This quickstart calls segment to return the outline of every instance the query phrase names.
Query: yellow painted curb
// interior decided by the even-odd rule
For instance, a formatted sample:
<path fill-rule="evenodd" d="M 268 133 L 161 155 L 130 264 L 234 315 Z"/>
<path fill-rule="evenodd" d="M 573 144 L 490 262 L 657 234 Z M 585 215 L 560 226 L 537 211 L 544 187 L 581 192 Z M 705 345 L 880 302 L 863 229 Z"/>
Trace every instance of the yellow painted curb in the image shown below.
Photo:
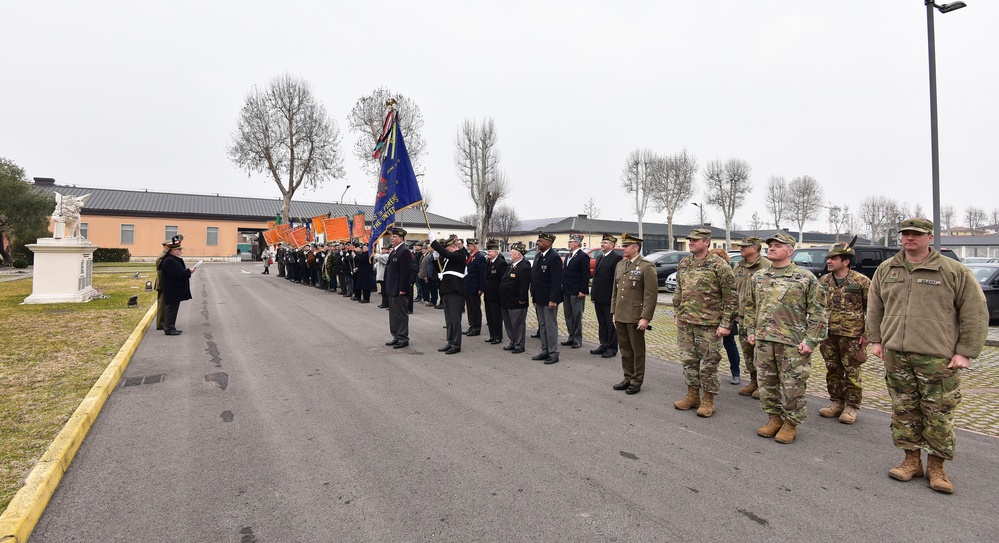
<path fill-rule="evenodd" d="M 0 517 L 0 543 L 25 543 L 40 517 L 64 474 L 103 406 L 138 347 L 141 340 L 156 314 L 157 302 L 152 305 L 62 429 L 29 474 L 24 485 L 16 494 Z"/>

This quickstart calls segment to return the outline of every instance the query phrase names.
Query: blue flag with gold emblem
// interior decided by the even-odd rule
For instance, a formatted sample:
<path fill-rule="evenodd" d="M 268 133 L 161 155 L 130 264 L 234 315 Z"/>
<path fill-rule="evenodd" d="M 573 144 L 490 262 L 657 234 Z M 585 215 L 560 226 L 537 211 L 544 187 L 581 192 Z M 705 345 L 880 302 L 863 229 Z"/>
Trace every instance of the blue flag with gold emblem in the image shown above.
<path fill-rule="evenodd" d="M 391 229 L 396 220 L 395 214 L 406 208 L 422 203 L 423 198 L 401 132 L 396 121 L 396 111 L 390 110 L 386 118 L 382 136 L 379 140 L 374 156 L 383 160 L 368 243 L 370 250 L 377 241 Z"/>

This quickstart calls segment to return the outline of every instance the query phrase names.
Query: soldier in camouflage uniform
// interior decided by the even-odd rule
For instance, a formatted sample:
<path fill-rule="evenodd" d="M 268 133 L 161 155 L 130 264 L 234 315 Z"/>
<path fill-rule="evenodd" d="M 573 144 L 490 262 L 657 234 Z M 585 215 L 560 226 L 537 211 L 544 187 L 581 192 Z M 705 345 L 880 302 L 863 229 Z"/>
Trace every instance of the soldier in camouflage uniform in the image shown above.
<path fill-rule="evenodd" d="M 820 351 L 827 367 L 826 381 L 831 402 L 829 406 L 819 410 L 820 416 L 828 418 L 838 417 L 840 422 L 846 424 L 855 424 L 862 397 L 861 365 L 867 360 L 864 326 L 870 280 L 862 274 L 850 268 L 856 256 L 851 244 L 845 243 L 833 244 L 826 256 L 828 273 L 819 279 L 825 294 L 825 303 L 828 315 L 828 336 L 820 345 Z"/>
<path fill-rule="evenodd" d="M 687 396 L 674 404 L 675 409 L 686 410 L 697 407 L 697 416 L 710 417 L 714 412 L 714 397 L 719 391 L 718 367 L 721 357 L 722 337 L 729 335 L 737 304 L 734 275 L 731 266 L 716 255 L 709 254 L 712 232 L 708 229 L 693 229 L 687 237 L 689 250 L 693 253 L 680 261 L 677 272 L 677 287 L 673 298 L 678 330 L 678 346 L 681 352 L 684 376 L 688 389 Z"/>
<path fill-rule="evenodd" d="M 980 356 L 987 333 L 988 313 L 983 292 L 974 275 L 961 263 L 943 256 L 930 247 L 934 223 L 922 218 L 902 220 L 899 230 L 903 251 L 879 266 L 872 279 L 866 320 L 867 336 L 872 345 L 872 353 L 884 360 L 887 387 L 892 400 L 893 412 L 891 430 L 895 446 L 906 451 L 903 462 L 888 472 L 891 477 L 904 482 L 924 475 L 920 449 L 928 450 L 927 474 L 931 488 L 939 492 L 952 493 L 953 487 L 944 470 L 944 460 L 953 460 L 955 453 L 955 438 L 953 430 L 954 410 L 960 402 L 960 369 L 970 367 L 969 359 Z"/>
<path fill-rule="evenodd" d="M 736 265 L 734 269 L 735 284 L 738 297 L 738 318 L 741 325 L 739 331 L 739 337 L 743 358 L 750 377 L 750 383 L 738 390 L 741 396 L 750 396 L 759 399 L 757 370 L 754 361 L 754 346 L 749 343 L 745 323 L 745 310 L 751 283 L 751 277 L 757 270 L 770 268 L 771 262 L 761 255 L 761 240 L 757 237 L 747 237 L 740 241 L 733 242 L 733 246 L 739 247 L 742 258 Z"/>
<path fill-rule="evenodd" d="M 797 428 L 806 417 L 806 390 L 810 369 L 810 355 L 827 334 L 827 319 L 819 282 L 812 273 L 797 266 L 790 261 L 796 241 L 786 233 L 778 232 L 767 239 L 768 255 L 773 267 L 754 273 L 747 303 L 745 319 L 749 342 L 755 346 L 755 360 L 759 378 L 761 406 L 769 416 L 769 423 L 758 429 L 757 434 L 787 444 L 795 440 Z"/>

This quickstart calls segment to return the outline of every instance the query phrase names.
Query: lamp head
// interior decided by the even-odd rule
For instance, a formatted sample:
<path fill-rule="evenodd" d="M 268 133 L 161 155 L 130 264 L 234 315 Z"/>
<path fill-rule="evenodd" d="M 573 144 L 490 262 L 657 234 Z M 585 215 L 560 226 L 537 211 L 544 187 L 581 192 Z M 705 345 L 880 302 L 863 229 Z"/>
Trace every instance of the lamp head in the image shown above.
<path fill-rule="evenodd" d="M 947 13 L 962 8 L 967 7 L 966 3 L 962 1 L 956 1 L 948 4 L 944 4 L 936 6 L 938 10 L 942 13 Z"/>

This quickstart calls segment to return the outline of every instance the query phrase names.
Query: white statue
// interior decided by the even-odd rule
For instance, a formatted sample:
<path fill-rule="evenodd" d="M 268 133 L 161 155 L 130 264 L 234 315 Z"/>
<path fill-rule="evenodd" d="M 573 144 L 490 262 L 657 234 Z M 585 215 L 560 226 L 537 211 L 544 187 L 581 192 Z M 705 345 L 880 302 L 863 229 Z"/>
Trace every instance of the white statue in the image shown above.
<path fill-rule="evenodd" d="M 63 195 L 58 192 L 54 192 L 56 204 L 52 217 L 56 225 L 53 237 L 57 239 L 62 238 L 80 238 L 80 214 L 83 207 L 90 198 L 92 194 L 87 194 L 81 197 Z"/>

